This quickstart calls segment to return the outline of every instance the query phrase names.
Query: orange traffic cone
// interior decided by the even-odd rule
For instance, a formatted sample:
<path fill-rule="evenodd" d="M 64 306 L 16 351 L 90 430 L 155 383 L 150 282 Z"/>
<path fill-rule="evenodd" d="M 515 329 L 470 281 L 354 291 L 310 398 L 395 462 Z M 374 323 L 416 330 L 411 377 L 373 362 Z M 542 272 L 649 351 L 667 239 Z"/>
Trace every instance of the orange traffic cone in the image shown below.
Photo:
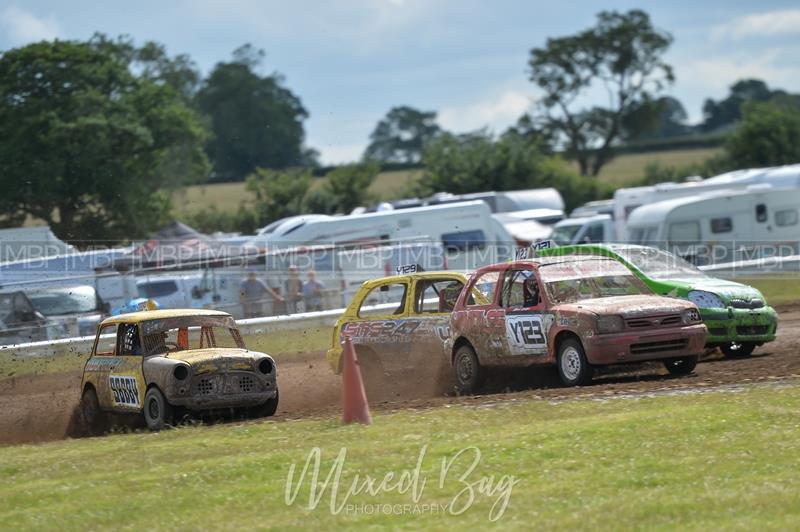
<path fill-rule="evenodd" d="M 358 360 L 350 338 L 345 338 L 343 349 L 344 362 L 343 367 L 342 396 L 342 403 L 343 409 L 342 422 L 346 424 L 357 422 L 368 425 L 372 422 L 363 382 Z"/>

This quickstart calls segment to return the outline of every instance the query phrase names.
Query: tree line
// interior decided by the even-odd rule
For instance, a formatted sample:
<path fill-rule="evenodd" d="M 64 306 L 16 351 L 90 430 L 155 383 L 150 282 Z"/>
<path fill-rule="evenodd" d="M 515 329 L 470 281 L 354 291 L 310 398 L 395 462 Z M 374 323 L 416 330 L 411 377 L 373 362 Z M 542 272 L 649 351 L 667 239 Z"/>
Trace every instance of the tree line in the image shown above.
<path fill-rule="evenodd" d="M 594 178 L 623 145 L 650 140 L 725 133 L 725 153 L 701 167 L 673 168 L 649 166 L 642 182 L 680 178 L 684 172 L 706 174 L 729 168 L 800 162 L 800 97 L 753 79 L 736 81 L 726 98 L 704 102 L 702 123 L 689 126 L 684 106 L 666 93 L 676 74 L 663 58 L 673 39 L 669 33 L 654 26 L 647 13 L 636 9 L 625 12 L 602 11 L 593 26 L 569 36 L 551 38 L 528 54 L 528 77 L 544 96 L 510 128 L 498 134 L 485 130 L 461 134 L 447 132 L 436 123 L 437 113 L 406 106 L 393 107 L 376 125 L 360 162 L 335 168 L 323 182 L 313 177 L 319 154 L 305 143 L 304 122 L 310 114 L 279 72 L 264 74 L 264 52 L 248 44 L 236 49 L 228 60 L 218 62 L 204 78 L 188 54 L 169 55 L 162 44 L 96 34 L 87 41 L 45 41 L 2 52 L 0 60 L 0 225 L 17 226 L 32 216 L 46 221 L 60 237 L 73 241 L 107 239 L 116 241 L 143 237 L 170 218 L 174 191 L 189 184 L 245 180 L 250 199 L 236 214 L 221 213 L 212 204 L 189 220 L 204 229 L 251 231 L 283 216 L 306 212 L 341 213 L 373 200 L 366 191 L 384 164 L 420 165 L 424 176 L 403 194 L 422 195 L 440 191 L 457 193 L 551 186 L 561 190 L 568 207 L 611 194 L 610 188 Z M 587 94 L 599 88 L 607 92 L 608 105 L 585 105 Z M 566 161 L 577 162 L 577 174 Z"/>

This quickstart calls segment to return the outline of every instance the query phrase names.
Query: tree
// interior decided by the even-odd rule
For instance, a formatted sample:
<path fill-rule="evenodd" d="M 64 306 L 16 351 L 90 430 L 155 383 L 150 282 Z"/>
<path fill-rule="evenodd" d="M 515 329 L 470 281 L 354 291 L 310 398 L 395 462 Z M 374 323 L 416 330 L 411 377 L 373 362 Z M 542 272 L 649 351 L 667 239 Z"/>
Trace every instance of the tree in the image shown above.
<path fill-rule="evenodd" d="M 800 163 L 800 108 L 795 106 L 768 102 L 751 102 L 744 105 L 743 110 L 744 116 L 735 131 L 728 140 L 725 147 L 730 161 L 735 168 L 751 168 Z"/>
<path fill-rule="evenodd" d="M 46 221 L 59 237 L 67 239 L 121 239 L 143 237 L 164 221 L 170 207 L 169 197 L 162 189 L 200 181 L 207 176 L 208 164 L 202 146 L 206 136 L 198 115 L 186 105 L 173 87 L 155 74 L 149 77 L 134 75 L 127 52 L 106 39 L 96 38 L 87 42 L 71 41 L 41 42 L 5 52 L 0 56 L 0 186 L 4 192 L 3 200 L 12 215 L 23 213 Z"/>
<path fill-rule="evenodd" d="M 195 98 L 197 107 L 210 118 L 213 136 L 206 148 L 214 169 L 213 179 L 219 181 L 238 181 L 259 168 L 280 169 L 310 164 L 309 155 L 314 155 L 303 148 L 304 134 L 303 121 L 309 116 L 300 99 L 285 86 L 283 77 L 276 73 L 266 76 L 259 75 L 256 71 L 263 60 L 264 52 L 246 45 L 236 50 L 232 61 L 217 63 Z"/>
<path fill-rule="evenodd" d="M 704 121 L 701 125 L 702 130 L 708 132 L 731 127 L 742 118 L 742 108 L 748 102 L 764 102 L 771 101 L 789 106 L 800 107 L 800 95 L 793 95 L 781 90 L 771 90 L 764 81 L 756 79 L 742 79 L 733 84 L 727 97 L 718 101 L 707 99 L 703 106 Z"/>
<path fill-rule="evenodd" d="M 335 206 L 335 212 L 348 214 L 356 207 L 363 205 L 371 199 L 367 190 L 381 169 L 377 163 L 363 163 L 339 166 L 327 175 L 327 181 L 323 186 L 324 192 L 329 197 L 329 201 Z"/>
<path fill-rule="evenodd" d="M 566 154 L 577 161 L 582 175 L 597 175 L 602 167 L 613 157 L 613 146 L 623 132 L 623 119 L 628 113 L 674 80 L 672 68 L 661 60 L 673 38 L 667 33 L 654 28 L 647 13 L 640 10 L 631 10 L 624 14 L 603 11 L 597 17 L 597 23 L 594 27 L 571 36 L 548 39 L 545 47 L 532 49 L 529 60 L 530 78 L 544 93 L 538 108 L 542 120 L 562 137 Z M 577 106 L 596 85 L 604 86 L 608 96 L 608 107 L 583 108 Z"/>
<path fill-rule="evenodd" d="M 691 134 L 692 128 L 686 124 L 688 116 L 680 101 L 672 97 L 666 96 L 654 100 L 644 99 L 639 105 L 632 108 L 622 119 L 623 134 L 620 136 L 627 142 L 639 140 L 663 139 Z"/>
<path fill-rule="evenodd" d="M 260 168 L 246 178 L 246 190 L 255 195 L 255 217 L 259 225 L 265 225 L 273 221 L 286 217 L 304 213 L 304 198 L 309 188 L 313 176 L 308 169 L 296 169 L 281 171 Z"/>
<path fill-rule="evenodd" d="M 460 194 L 491 190 L 498 191 L 533 188 L 554 187 L 560 191 L 568 208 L 605 196 L 609 192 L 597 180 L 579 176 L 573 173 L 560 158 L 544 154 L 536 141 L 530 141 L 521 135 L 507 134 L 496 140 L 484 130 L 463 135 L 445 133 L 428 145 L 423 158 L 425 173 L 414 192 L 420 196 L 443 191 Z"/>
<path fill-rule="evenodd" d="M 407 106 L 393 107 L 383 119 L 379 121 L 376 127 L 370 136 L 370 143 L 366 149 L 364 159 L 374 160 L 386 163 L 400 163 L 413 164 L 418 163 L 421 159 L 424 146 L 439 134 L 441 130 L 436 123 L 436 113 L 420 111 Z"/>

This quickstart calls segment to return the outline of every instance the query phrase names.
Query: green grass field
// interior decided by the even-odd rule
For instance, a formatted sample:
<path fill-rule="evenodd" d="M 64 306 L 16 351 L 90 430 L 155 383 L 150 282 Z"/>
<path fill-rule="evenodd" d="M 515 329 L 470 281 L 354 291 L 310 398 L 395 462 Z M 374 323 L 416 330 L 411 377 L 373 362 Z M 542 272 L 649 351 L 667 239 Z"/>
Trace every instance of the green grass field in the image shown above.
<path fill-rule="evenodd" d="M 719 148 L 689 149 L 647 153 L 620 155 L 602 169 L 599 179 L 620 186 L 624 186 L 644 176 L 644 170 L 648 163 L 657 162 L 667 165 L 681 166 L 694 163 L 700 163 L 719 153 Z M 248 201 L 249 196 L 243 183 L 218 184 L 191 186 L 175 194 L 174 200 L 176 217 L 213 206 L 223 212 L 235 212 L 244 201 Z M 395 198 L 400 196 L 410 185 L 421 177 L 422 170 L 381 172 L 369 188 L 370 192 L 378 198 Z M 316 179 L 312 187 L 321 186 L 325 178 Z"/>
<path fill-rule="evenodd" d="M 480 408 L 454 405 L 426 410 L 376 414 L 373 426 L 341 426 L 336 419 L 229 424 L 12 447 L 0 448 L 0 522 L 5 529 L 48 529 L 73 530 L 89 528 L 170 529 L 327 529 L 359 526 L 383 529 L 673 529 L 792 529 L 800 522 L 800 425 L 800 386 L 634 399 L 547 401 L 527 397 Z M 309 453 L 320 448 L 318 504 L 310 503 L 312 465 L 302 483 L 299 478 Z M 287 480 L 291 466 L 296 466 L 288 494 L 298 490 L 292 504 L 287 504 Z M 347 453 L 325 489 L 321 485 L 333 470 L 342 448 Z M 367 478 L 375 479 L 372 494 L 363 489 Z M 415 498 L 411 481 L 418 469 Z M 378 489 L 388 473 L 396 476 Z"/>
<path fill-rule="evenodd" d="M 795 277 L 785 277 L 762 278 L 737 278 L 736 281 L 753 286 L 761 291 L 768 303 L 773 306 L 780 305 L 787 305 L 800 304 L 800 283 Z"/>

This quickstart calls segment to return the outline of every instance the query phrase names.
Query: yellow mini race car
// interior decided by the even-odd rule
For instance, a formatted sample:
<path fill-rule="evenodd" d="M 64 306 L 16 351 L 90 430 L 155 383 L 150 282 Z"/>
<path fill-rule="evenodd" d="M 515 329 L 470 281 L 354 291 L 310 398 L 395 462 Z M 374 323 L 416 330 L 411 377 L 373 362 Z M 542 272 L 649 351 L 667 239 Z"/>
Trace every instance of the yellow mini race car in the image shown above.
<path fill-rule="evenodd" d="M 364 283 L 334 327 L 331 347 L 327 352 L 327 359 L 336 373 L 341 373 L 343 368 L 342 343 L 346 336 L 350 338 L 355 348 L 368 393 L 379 390 L 393 376 L 402 376 L 406 381 L 418 379 L 422 369 L 429 369 L 429 374 L 438 373 L 445 388 L 450 380 L 451 370 L 449 360 L 444 355 L 444 342 L 449 336 L 451 309 L 466 282 L 466 276 L 457 272 L 442 271 L 408 273 L 371 280 Z"/>
<path fill-rule="evenodd" d="M 278 404 L 278 392 L 275 361 L 267 354 L 247 350 L 232 316 L 224 312 L 209 310 L 189 309 L 185 310 L 150 310 L 109 317 L 99 324 L 91 356 L 85 365 L 82 378 L 80 411 L 85 427 L 90 434 L 102 433 L 109 428 L 109 414 L 140 414 L 150 430 L 160 430 L 183 412 L 216 411 L 242 408 L 255 417 L 274 415 Z"/>

